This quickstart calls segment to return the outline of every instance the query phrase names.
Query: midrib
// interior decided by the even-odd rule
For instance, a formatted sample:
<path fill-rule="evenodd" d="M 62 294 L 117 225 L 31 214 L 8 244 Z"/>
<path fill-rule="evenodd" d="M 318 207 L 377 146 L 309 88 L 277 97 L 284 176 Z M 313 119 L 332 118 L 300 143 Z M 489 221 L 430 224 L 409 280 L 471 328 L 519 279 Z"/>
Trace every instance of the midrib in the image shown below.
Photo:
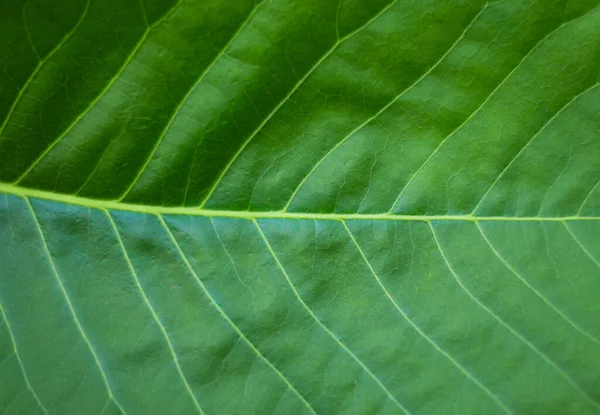
<path fill-rule="evenodd" d="M 591 220 L 600 220 L 600 217 L 590 216 L 559 216 L 553 217 L 531 216 L 525 217 L 457 215 L 397 215 L 385 213 L 381 214 L 309 213 L 274 211 L 246 211 L 214 210 L 195 207 L 174 207 L 132 204 L 108 200 L 94 199 L 21 187 L 0 182 L 0 192 L 7 194 L 28 198 L 34 198 L 97 209 L 118 210 L 157 215 L 186 215 L 210 217 L 253 219 L 300 219 L 323 220 L 385 220 L 408 221 L 468 221 L 472 222 L 485 221 L 551 222 Z"/>

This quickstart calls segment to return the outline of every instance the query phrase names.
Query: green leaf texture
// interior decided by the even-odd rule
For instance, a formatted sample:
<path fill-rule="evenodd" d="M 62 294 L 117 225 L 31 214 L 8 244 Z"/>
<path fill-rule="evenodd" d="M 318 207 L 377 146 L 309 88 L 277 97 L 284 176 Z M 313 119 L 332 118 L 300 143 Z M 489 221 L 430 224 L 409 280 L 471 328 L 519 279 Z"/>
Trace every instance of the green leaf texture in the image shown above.
<path fill-rule="evenodd" d="M 600 403 L 600 0 L 3 0 L 0 9 L 0 414 L 207 414 L 599 414 Z"/>

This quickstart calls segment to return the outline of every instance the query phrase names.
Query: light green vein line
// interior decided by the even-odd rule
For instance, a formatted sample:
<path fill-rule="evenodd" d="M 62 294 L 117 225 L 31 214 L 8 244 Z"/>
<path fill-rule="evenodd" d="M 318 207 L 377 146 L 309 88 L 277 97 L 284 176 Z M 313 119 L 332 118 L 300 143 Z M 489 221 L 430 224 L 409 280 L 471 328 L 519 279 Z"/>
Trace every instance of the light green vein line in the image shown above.
<path fill-rule="evenodd" d="M 370 214 L 313 213 L 270 211 L 236 211 L 203 209 L 195 207 L 176 207 L 130 204 L 109 200 L 93 199 L 70 195 L 39 190 L 11 185 L 0 182 L 0 192 L 26 198 L 34 198 L 67 204 L 82 206 L 95 209 L 125 211 L 158 215 L 162 214 L 252 219 L 331 220 L 386 220 L 427 222 L 428 221 L 458 221 L 479 222 L 494 221 L 517 222 L 551 222 L 574 221 L 600 221 L 600 217 L 590 216 L 563 216 L 551 217 L 531 216 L 527 217 L 454 215 L 420 215 Z"/>
<path fill-rule="evenodd" d="M 110 403 L 111 402 L 110 398 L 109 400 L 107 400 L 100 414 L 101 415 L 103 415 L 105 413 L 106 409 Z"/>
<path fill-rule="evenodd" d="M 18 350 L 16 340 L 9 322 L 4 310 L 2 304 L 0 304 L 0 314 L 2 314 L 3 319 L 5 322 L 11 341 L 13 348 L 13 352 L 16 358 L 20 368 L 26 385 L 28 389 L 34 398 L 37 404 L 42 410 L 46 415 L 49 413 L 42 403 L 33 388 L 28 378 Z"/>
<path fill-rule="evenodd" d="M 144 0 L 140 0 L 140 5 L 144 22 L 147 28 L 149 26 L 147 16 Z"/>
<path fill-rule="evenodd" d="M 535 346 L 514 329 L 483 303 L 465 286 L 450 264 L 441 246 L 433 226 L 431 222 L 428 223 L 438 250 L 448 269 L 458 284 L 467 295 L 480 307 L 484 310 L 498 322 L 539 356 L 573 387 L 579 394 L 592 404 L 600 411 L 600 405 L 580 388 L 568 374 L 564 372 L 561 368 Z"/>
<path fill-rule="evenodd" d="M 565 3 L 565 7 L 563 13 L 563 19 L 562 17 L 563 23 L 566 16 L 569 6 L 570 0 L 566 0 Z"/>
<path fill-rule="evenodd" d="M 255 294 L 253 289 L 247 284 L 242 280 L 234 260 L 229 251 L 222 240 L 212 217 L 209 220 L 211 224 L 216 237 L 223 250 L 226 254 L 237 278 L 239 282 L 251 291 L 254 299 Z"/>
<path fill-rule="evenodd" d="M 115 398 L 111 388 L 107 377 L 96 352 L 81 324 L 68 294 L 56 267 L 53 259 L 48 247 L 44 234 L 35 212 L 28 198 L 25 197 L 24 200 L 31 214 L 39 234 L 40 239 L 42 243 L 42 247 L 49 263 L 53 275 L 60 289 L 78 330 L 85 342 L 93 358 L 102 378 L 109 398 L 113 400 L 124 415 L 126 412 Z"/>
<path fill-rule="evenodd" d="M 338 0 L 338 4 L 336 10 L 335 24 L 336 34 L 336 39 L 338 39 L 338 41 L 340 37 L 339 28 L 339 17 L 341 6 L 343 0 Z"/>
<path fill-rule="evenodd" d="M 539 206 L 536 215 L 540 215 L 543 210 L 545 202 L 552 191 L 556 184 L 563 176 L 565 172 L 569 167 L 573 154 L 573 146 L 569 150 L 569 157 L 566 163 L 562 167 L 550 185 L 546 190 L 544 194 L 539 203 Z"/>
<path fill-rule="evenodd" d="M 95 98 L 90 103 L 83 112 L 76 117 L 63 131 L 54 141 L 49 144 L 46 148 L 33 162 L 13 183 L 16 185 L 20 183 L 46 155 L 59 143 L 100 100 L 108 91 L 120 77 L 131 62 L 141 47 L 152 30 L 169 17 L 183 0 L 178 0 L 176 4 L 158 20 L 146 29 L 119 69 Z"/>
<path fill-rule="evenodd" d="M 580 206 L 580 207 L 577 213 L 577 216 L 581 215 L 581 213 L 583 210 L 588 201 L 597 188 L 600 186 L 600 180 L 599 180 L 590 191 L 585 198 Z"/>
<path fill-rule="evenodd" d="M 75 32 L 77 30 L 87 14 L 91 0 L 87 0 L 84 10 L 79 19 L 73 27 L 49 53 L 41 60 L 39 60 L 36 66 L 17 95 L 17 96 L 10 108 L 6 117 L 0 128 L 0 137 L 22 97 L 25 91 L 39 72 L 44 64 L 60 49 Z"/>
<path fill-rule="evenodd" d="M 595 83 L 579 93 L 561 107 L 528 141 L 515 155 L 498 175 L 483 195 L 471 213 L 473 216 L 490 192 L 519 157 L 534 141 L 545 129 L 549 125 L 565 110 L 580 97 L 597 87 L 598 83 Z"/>
<path fill-rule="evenodd" d="M 560 310 L 556 307 L 540 292 L 534 287 L 511 266 L 498 251 L 494 246 L 485 233 L 479 223 L 475 223 L 484 240 L 495 255 L 512 274 L 513 274 L 527 287 L 547 305 L 570 325 L 590 340 L 600 345 L 600 341 L 588 333 L 582 328 L 570 319 Z"/>
<path fill-rule="evenodd" d="M 422 75 L 397 95 L 374 114 L 360 124 L 339 141 L 320 159 L 300 182 L 295 189 L 283 209 L 284 213 L 288 209 L 299 191 L 305 183 L 325 160 L 356 133 L 368 124 L 377 118 L 426 77 L 453 51 L 456 46 L 464 37 L 468 31 L 487 7 L 487 4 L 483 7 L 465 28 L 461 34 L 445 53 Z"/>
<path fill-rule="evenodd" d="M 10 354 L 9 354 L 1 361 L 0 362 L 0 369 L 8 362 L 13 355 L 12 353 Z"/>
<path fill-rule="evenodd" d="M 191 388 L 184 374 L 180 365 L 172 343 L 166 330 L 159 318 L 147 296 L 143 288 L 123 242 L 115 222 L 109 212 L 105 210 L 105 213 L 110 223 L 130 272 L 133 278 L 145 304 L 149 310 L 163 335 L 168 347 L 178 373 L 182 381 L 198 412 L 203 415 L 204 413 Z"/>
<path fill-rule="evenodd" d="M 286 385 L 289 389 L 293 391 L 309 410 L 312 414 L 317 414 L 310 404 L 296 388 L 291 383 L 258 349 L 245 335 L 237 325 L 231 319 L 224 310 L 217 302 L 194 270 L 173 234 L 161 215 L 156 215 L 171 239 L 172 243 L 188 270 L 194 278 L 198 285 L 214 307 L 236 332 L 240 338 L 242 338 L 254 352 L 259 357 L 265 362 Z"/>
<path fill-rule="evenodd" d="M 428 157 L 413 174 L 404 186 L 392 205 L 388 213 L 392 213 L 402 197 L 414 180 L 446 142 L 475 116 L 504 84 L 521 66 L 534 51 L 555 33 L 567 24 L 574 22 L 583 18 L 589 14 L 588 13 L 566 22 L 564 22 L 546 35 L 532 47 L 529 51 L 492 91 L 487 97 L 465 120 L 443 139 Z"/>
<path fill-rule="evenodd" d="M 271 255 L 284 276 L 297 299 L 317 324 L 346 352 L 352 357 L 371 378 L 375 381 L 388 397 L 393 402 L 408 415 L 410 413 L 393 395 L 371 370 L 328 328 L 321 322 L 308 305 L 301 297 L 290 278 L 270 244 L 266 236 L 256 220 L 252 220 Z"/>
<path fill-rule="evenodd" d="M 35 46 L 31 37 L 31 32 L 27 21 L 26 10 L 29 5 L 30 1 L 31 0 L 27 0 L 27 1 L 24 5 L 22 11 L 22 16 L 23 24 L 25 29 L 26 37 L 33 51 L 37 58 L 38 62 L 38 63 L 42 60 Z"/>
<path fill-rule="evenodd" d="M 391 8 L 398 0 L 393 0 L 372 17 L 364 24 L 343 37 L 338 39 L 324 55 L 319 59 L 315 63 L 306 73 L 303 77 L 299 79 L 291 89 L 249 136 L 223 169 L 217 179 L 213 184 L 199 207 L 203 208 L 211 197 L 228 171 L 248 145 L 267 123 L 289 99 L 298 89 L 321 64 L 324 61 L 336 50 L 338 46 L 368 26 Z"/>
<path fill-rule="evenodd" d="M 576 243 L 589 258 L 600 268 L 600 263 L 589 251 L 580 241 L 575 234 L 570 228 L 566 222 L 563 222 L 564 225 L 569 233 Z"/>
<path fill-rule="evenodd" d="M 104 158 L 108 153 L 114 143 L 120 139 L 126 132 L 129 127 L 132 117 L 130 116 L 119 134 L 115 136 L 103 150 L 100 156 L 97 160 L 94 167 L 84 182 L 74 193 L 76 197 L 88 184 L 92 179 L 100 167 L 102 162 Z"/>
<path fill-rule="evenodd" d="M 215 56 L 202 72 L 180 101 L 160 134 L 144 163 L 128 187 L 119 198 L 118 201 L 124 200 L 132 190 L 146 169 L 163 140 L 167 132 L 185 104 L 195 89 L 202 81 L 213 66 L 217 63 L 237 37 L 250 21 L 260 7 L 267 0 L 263 0 L 257 4 L 256 4 L 249 14 L 237 30 L 233 34 L 225 45 Z"/>
<path fill-rule="evenodd" d="M 449 354 L 445 351 L 432 339 L 417 326 L 412 320 L 402 309 L 385 286 L 374 269 L 346 223 L 342 221 L 344 227 L 353 243 L 378 284 L 394 307 L 418 334 L 426 340 L 434 349 L 445 357 L 471 381 L 493 400 L 495 404 L 499 406 L 502 410 L 508 414 L 512 414 L 512 411 L 504 405 L 502 401 L 483 384 L 468 371 L 456 360 Z"/>

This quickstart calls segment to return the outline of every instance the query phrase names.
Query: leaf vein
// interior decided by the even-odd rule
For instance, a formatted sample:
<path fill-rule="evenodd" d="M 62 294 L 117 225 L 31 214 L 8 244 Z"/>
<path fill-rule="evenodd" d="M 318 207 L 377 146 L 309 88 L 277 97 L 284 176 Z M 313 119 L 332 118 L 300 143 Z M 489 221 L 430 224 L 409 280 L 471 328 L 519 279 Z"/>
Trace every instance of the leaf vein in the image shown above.
<path fill-rule="evenodd" d="M 33 51 L 36 57 L 37 57 L 38 63 L 42 60 L 37 49 L 34 44 L 31 35 L 31 31 L 28 24 L 26 13 L 27 7 L 29 6 L 30 0 L 27 0 L 23 7 L 22 12 L 22 18 L 26 36 L 27 40 Z"/>
<path fill-rule="evenodd" d="M 243 341 L 244 340 L 257 356 L 263 360 L 277 375 L 299 398 L 312 414 L 316 414 L 316 412 L 304 397 L 283 374 L 280 370 L 276 368 L 274 364 L 270 362 L 250 340 L 233 321 L 224 310 L 217 302 L 195 271 L 180 246 L 161 214 L 156 216 L 165 229 L 176 251 L 190 273 L 194 278 L 198 285 L 214 307 L 229 324 Z"/>
<path fill-rule="evenodd" d="M 510 167 L 519 157 L 534 141 L 545 129 L 549 125 L 566 109 L 581 96 L 594 89 L 599 84 L 595 83 L 594 84 L 586 88 L 581 92 L 577 94 L 557 111 L 531 138 L 515 155 L 503 169 L 488 188 L 471 213 L 473 216 L 490 192 Z M 543 204 L 542 202 L 540 205 L 540 209 Z M 547 195 L 550 190 L 545 194 Z"/>
<path fill-rule="evenodd" d="M 446 142 L 473 118 L 487 103 L 504 84 L 521 66 L 533 52 L 556 32 L 569 23 L 571 23 L 581 19 L 588 15 L 586 14 L 563 23 L 551 31 L 533 46 L 529 51 L 507 75 L 502 80 L 490 93 L 487 97 L 464 121 L 442 140 L 428 157 L 413 174 L 404 186 L 392 205 L 388 213 L 392 213 L 406 191 L 414 180 Z M 595 10 L 600 7 L 600 6 L 594 9 Z"/>
<path fill-rule="evenodd" d="M 425 78 L 452 52 L 459 42 L 463 39 L 467 32 L 488 6 L 486 4 L 476 15 L 465 28 L 461 34 L 445 53 L 424 73 L 412 83 L 382 107 L 373 115 L 357 126 L 333 146 L 313 167 L 304 177 L 299 183 L 285 205 L 282 211 L 287 211 L 299 191 L 305 183 L 325 160 L 334 153 L 337 149 L 369 123 L 376 119 L 409 91 L 413 89 L 419 82 Z"/>
<path fill-rule="evenodd" d="M 3 307 L 0 302 L 0 313 L 6 325 L 11 341 L 13 348 L 13 352 L 16 358 L 20 368 L 26 385 L 28 390 L 29 390 L 37 404 L 42 410 L 46 415 L 49 413 L 42 403 L 37 394 L 33 388 L 29 380 L 17 347 L 17 343 L 15 337 L 8 319 L 6 315 Z"/>
<path fill-rule="evenodd" d="M 390 9 L 398 0 L 393 0 L 364 24 L 343 37 L 338 39 L 323 56 L 317 60 L 313 66 L 308 70 L 302 78 L 300 78 L 292 88 L 257 127 L 244 142 L 234 155 L 229 161 L 221 172 L 217 179 L 211 187 L 206 196 L 200 205 L 201 209 L 205 206 L 228 171 L 248 145 L 267 123 L 309 77 L 338 47 L 342 43 L 361 31 Z"/>
<path fill-rule="evenodd" d="M 483 238 L 494 254 L 509 271 L 515 276 L 529 289 L 549 307 L 570 325 L 590 340 L 600 345 L 600 341 L 590 334 L 567 316 L 540 292 L 533 286 L 511 266 L 508 262 L 494 246 L 483 230 L 480 224 L 476 222 L 476 225 Z"/>
<path fill-rule="evenodd" d="M 178 373 L 185 387 L 188 394 L 192 400 L 198 412 L 203 415 L 204 413 L 182 370 L 171 339 L 153 307 L 142 286 L 136 271 L 126 249 L 115 222 L 109 212 L 105 209 L 105 213 L 109 221 L 128 267 L 129 271 L 133 278 L 145 304 L 151 313 L 153 318 L 157 324 L 165 340 L 172 358 L 175 364 Z"/>
<path fill-rule="evenodd" d="M 238 211 L 205 209 L 194 207 L 174 207 L 155 205 L 132 204 L 119 202 L 112 200 L 92 199 L 83 197 L 16 186 L 0 182 L 0 192 L 25 198 L 33 198 L 96 209 L 100 209 L 152 214 L 188 215 L 192 216 L 252 219 L 335 220 L 382 220 L 427 222 L 432 220 L 445 221 L 485 222 L 490 221 L 513 222 L 552 222 L 571 221 L 575 222 L 600 221 L 600 216 L 484 216 L 462 215 L 425 215 L 377 214 L 313 213 L 270 211 Z"/>
<path fill-rule="evenodd" d="M 577 383 L 554 362 L 545 354 L 540 351 L 537 347 L 524 337 L 510 325 L 501 318 L 493 311 L 479 300 L 464 284 L 450 264 L 441 246 L 433 226 L 431 222 L 428 222 L 436 245 L 439 252 L 448 269 L 460 287 L 475 303 L 528 347 L 540 357 L 560 375 L 564 379 L 583 397 L 597 408 L 600 410 L 600 405 L 577 385 Z"/>
<path fill-rule="evenodd" d="M 115 398 L 109 382 L 98 356 L 81 323 L 77 315 L 73 304 L 59 274 L 47 244 L 47 242 L 35 211 L 28 198 L 23 198 L 30 212 L 39 235 L 42 247 L 51 269 L 53 275 L 57 283 L 67 305 L 71 315 L 80 334 L 87 346 L 99 371 L 106 389 L 109 398 L 113 399 L 123 414 L 126 413 Z"/>
<path fill-rule="evenodd" d="M 563 224 L 573 239 L 576 243 L 581 249 L 594 263 L 594 264 L 600 268 L 600 261 L 597 260 L 589 251 L 580 241 L 575 234 L 571 229 L 566 222 L 562 221 Z"/>
<path fill-rule="evenodd" d="M 23 86 L 19 91 L 8 112 L 8 113 L 0 127 L 0 137 L 17 106 L 27 89 L 42 67 L 53 55 L 58 52 L 61 48 L 77 30 L 87 14 L 91 0 L 87 0 L 84 10 L 82 14 L 74 26 L 60 41 L 43 59 L 39 60 L 36 66 L 28 78 Z"/>
<path fill-rule="evenodd" d="M 342 223 L 349 236 L 371 273 L 386 296 L 393 306 L 418 334 L 430 344 L 433 348 L 447 359 L 471 381 L 477 386 L 501 408 L 505 413 L 512 414 L 511 410 L 505 406 L 503 402 L 482 383 L 476 378 L 452 356 L 441 347 L 430 337 L 405 313 L 385 286 L 368 259 L 349 228 L 343 220 Z"/>
<path fill-rule="evenodd" d="M 120 77 L 132 61 L 134 57 L 144 43 L 151 31 L 170 16 L 176 9 L 183 0 L 178 0 L 176 4 L 158 20 L 150 26 L 148 26 L 121 66 L 101 91 L 88 105 L 85 110 L 76 117 L 63 131 L 56 139 L 47 146 L 44 150 L 25 170 L 14 182 L 14 184 L 19 184 L 33 169 L 48 153 L 53 150 L 55 146 L 59 144 L 64 137 L 75 127 L 84 116 L 88 114 L 91 110 L 110 89 Z"/>
<path fill-rule="evenodd" d="M 358 363 L 361 367 L 378 385 L 393 403 L 397 405 L 401 410 L 407 414 L 411 413 L 394 397 L 394 396 L 382 382 L 335 334 L 326 326 L 321 322 L 308 305 L 301 297 L 291 279 L 274 251 L 262 229 L 256 220 L 252 220 L 264 242 L 268 250 L 287 281 L 295 296 L 300 303 L 313 319 L 336 343 Z"/>
<path fill-rule="evenodd" d="M 598 180 L 594 186 L 592 188 L 584 199 L 580 206 L 580 207 L 577 213 L 577 216 L 581 215 L 581 213 L 583 210 L 588 201 L 595 191 L 600 185 L 600 180 Z"/>
<path fill-rule="evenodd" d="M 250 21 L 260 7 L 267 0 L 262 0 L 256 4 L 241 25 L 233 34 L 221 50 L 215 56 L 188 90 L 179 102 L 171 116 L 160 133 L 151 150 L 138 172 L 130 184 L 118 199 L 120 201 L 127 197 L 141 177 L 143 173 L 146 169 L 163 140 L 170 127 L 193 92 L 202 81 L 206 75 L 214 66 Z"/>

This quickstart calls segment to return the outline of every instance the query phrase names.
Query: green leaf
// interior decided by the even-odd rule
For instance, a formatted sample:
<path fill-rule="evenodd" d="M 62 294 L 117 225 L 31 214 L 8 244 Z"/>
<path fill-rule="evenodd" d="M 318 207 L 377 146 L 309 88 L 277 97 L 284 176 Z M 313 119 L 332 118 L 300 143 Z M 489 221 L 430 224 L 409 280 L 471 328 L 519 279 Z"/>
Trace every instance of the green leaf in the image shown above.
<path fill-rule="evenodd" d="M 8 0 L 0 3 L 0 412 L 4 414 L 503 414 L 600 414 L 600 0 L 235 0 Z"/>

